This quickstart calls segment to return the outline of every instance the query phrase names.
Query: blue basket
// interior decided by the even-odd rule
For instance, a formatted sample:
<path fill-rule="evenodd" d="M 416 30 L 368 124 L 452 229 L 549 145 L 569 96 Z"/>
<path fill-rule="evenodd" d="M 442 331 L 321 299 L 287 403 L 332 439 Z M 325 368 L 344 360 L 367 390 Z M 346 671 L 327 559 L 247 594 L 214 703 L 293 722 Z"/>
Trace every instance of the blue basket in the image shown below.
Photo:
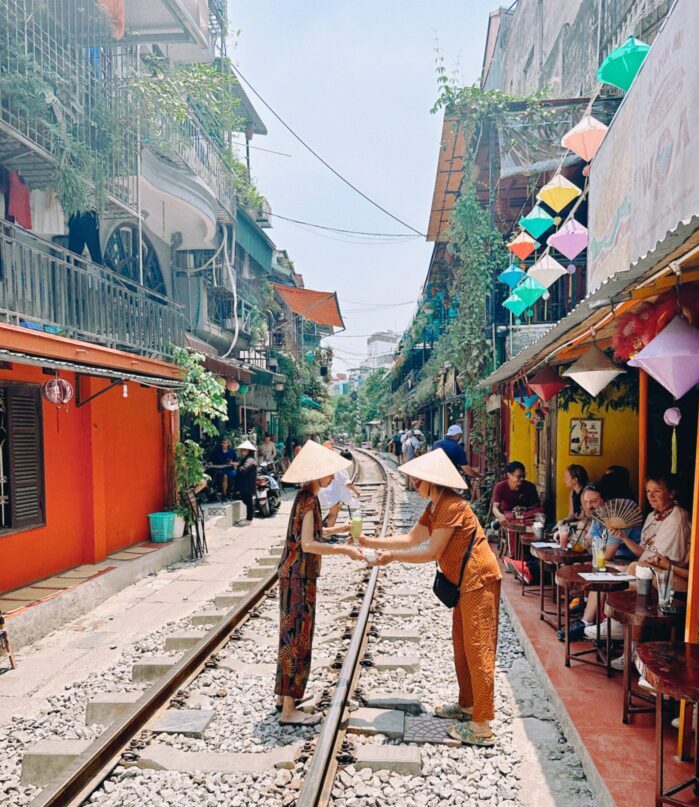
<path fill-rule="evenodd" d="M 172 540 L 174 536 L 175 516 L 175 512 L 160 512 L 148 514 L 150 524 L 151 540 L 154 542 L 166 542 Z"/>

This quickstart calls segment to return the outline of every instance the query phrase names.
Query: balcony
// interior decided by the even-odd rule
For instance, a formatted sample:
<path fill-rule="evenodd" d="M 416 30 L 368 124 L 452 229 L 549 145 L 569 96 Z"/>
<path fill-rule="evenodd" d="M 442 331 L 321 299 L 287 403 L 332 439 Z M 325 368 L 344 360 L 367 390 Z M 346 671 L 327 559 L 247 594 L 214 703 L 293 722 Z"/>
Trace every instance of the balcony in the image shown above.
<path fill-rule="evenodd" d="M 95 264 L 6 222 L 0 223 L 0 320 L 15 325 L 34 324 L 51 333 L 157 358 L 167 358 L 172 345 L 184 345 L 184 316 L 182 307 L 170 299 L 145 288 L 116 273 Z"/>

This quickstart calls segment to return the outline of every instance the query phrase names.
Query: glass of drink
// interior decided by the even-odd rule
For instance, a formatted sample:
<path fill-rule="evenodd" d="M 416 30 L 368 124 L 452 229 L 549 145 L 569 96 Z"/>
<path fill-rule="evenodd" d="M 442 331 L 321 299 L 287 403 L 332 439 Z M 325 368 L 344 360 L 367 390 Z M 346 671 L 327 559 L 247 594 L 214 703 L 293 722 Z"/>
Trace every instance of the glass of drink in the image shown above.
<path fill-rule="evenodd" d="M 350 533 L 353 539 L 356 540 L 361 536 L 363 528 L 363 519 L 359 516 L 353 516 L 350 523 Z"/>
<path fill-rule="evenodd" d="M 558 524 L 558 532 L 560 545 L 562 549 L 566 549 L 568 547 L 568 543 L 570 531 L 568 524 Z"/>
<path fill-rule="evenodd" d="M 594 547 L 594 556 L 593 563 L 595 568 L 599 571 L 606 571 L 606 566 L 605 547 L 601 545 Z"/>

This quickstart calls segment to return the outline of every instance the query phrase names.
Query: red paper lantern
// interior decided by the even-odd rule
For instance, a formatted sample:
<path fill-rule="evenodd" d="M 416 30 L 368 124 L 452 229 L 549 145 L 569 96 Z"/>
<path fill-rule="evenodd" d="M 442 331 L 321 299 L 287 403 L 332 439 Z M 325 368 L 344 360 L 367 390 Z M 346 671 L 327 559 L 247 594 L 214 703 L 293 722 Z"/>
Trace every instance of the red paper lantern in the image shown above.
<path fill-rule="evenodd" d="M 239 381 L 233 379 L 229 379 L 226 383 L 226 388 L 229 392 L 234 393 L 238 391 L 240 387 Z"/>
<path fill-rule="evenodd" d="M 535 392 L 542 401 L 547 402 L 568 385 L 562 380 L 556 371 L 550 367 L 548 365 L 538 372 L 528 381 L 528 385 L 531 390 Z"/>

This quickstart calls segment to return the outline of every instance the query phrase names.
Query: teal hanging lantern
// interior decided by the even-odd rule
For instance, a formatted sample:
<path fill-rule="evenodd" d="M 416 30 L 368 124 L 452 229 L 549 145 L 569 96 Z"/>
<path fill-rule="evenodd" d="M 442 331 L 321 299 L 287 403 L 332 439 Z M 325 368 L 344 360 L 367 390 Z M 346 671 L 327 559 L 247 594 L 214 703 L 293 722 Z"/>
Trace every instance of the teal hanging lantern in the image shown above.
<path fill-rule="evenodd" d="M 609 54 L 598 69 L 597 77 L 600 82 L 614 86 L 626 92 L 630 88 L 650 49 L 649 45 L 631 36 L 623 45 L 617 48 Z"/>
<path fill-rule="evenodd" d="M 527 216 L 520 218 L 519 225 L 525 230 L 534 238 L 538 239 L 547 231 L 554 226 L 554 219 L 538 205 L 531 210 Z"/>
<path fill-rule="evenodd" d="M 546 287 L 532 276 L 526 276 L 522 283 L 515 288 L 514 293 L 529 306 L 534 305 L 546 292 Z"/>
<path fill-rule="evenodd" d="M 499 281 L 514 289 L 527 274 L 515 264 L 511 264 L 508 268 L 503 271 L 498 277 Z"/>
<path fill-rule="evenodd" d="M 528 304 L 524 301 L 515 293 L 513 293 L 501 304 L 515 315 L 515 316 L 520 317 L 527 307 Z"/>

